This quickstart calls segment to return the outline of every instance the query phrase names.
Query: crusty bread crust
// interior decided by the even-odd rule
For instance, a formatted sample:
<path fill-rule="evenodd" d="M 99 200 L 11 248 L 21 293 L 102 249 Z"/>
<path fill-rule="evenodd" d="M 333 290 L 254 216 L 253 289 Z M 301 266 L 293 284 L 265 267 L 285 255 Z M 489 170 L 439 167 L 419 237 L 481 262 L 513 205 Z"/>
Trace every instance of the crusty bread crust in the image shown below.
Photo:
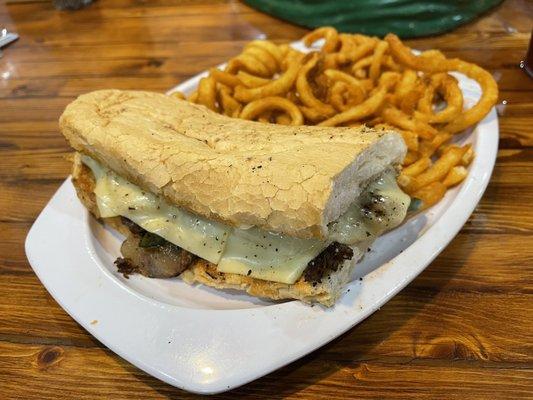
<path fill-rule="evenodd" d="M 380 132 L 367 128 L 338 128 L 307 126 L 293 127 L 240 120 L 216 114 L 206 108 L 161 94 L 137 91 L 102 90 L 82 95 L 67 107 L 60 119 L 60 129 L 74 149 L 91 156 L 126 178 L 147 190 L 164 197 L 171 203 L 212 220 L 217 220 L 232 226 L 253 226 L 298 237 L 326 237 L 328 223 L 338 218 L 359 195 L 365 182 L 381 173 L 389 165 L 399 163 L 405 155 L 406 147 L 400 135 L 394 132 Z"/>
<path fill-rule="evenodd" d="M 352 260 L 346 262 L 336 271 L 325 276 L 320 283 L 314 284 L 306 281 L 302 278 L 293 285 L 261 280 L 241 275 L 219 272 L 215 265 L 204 260 L 200 259 L 179 276 L 189 284 L 199 283 L 220 289 L 236 289 L 245 291 L 254 296 L 275 300 L 288 299 L 297 299 L 309 303 L 319 303 L 329 307 L 333 305 L 342 292 L 343 287 L 350 280 L 354 266 L 364 253 L 358 248 L 354 248 L 354 256 Z M 95 196 L 93 192 L 95 185 L 94 177 L 90 169 L 81 163 L 81 156 L 77 152 L 73 158 L 72 181 L 75 187 L 79 199 L 92 215 L 126 236 L 129 230 L 121 221 L 120 217 L 101 218 L 99 214 Z"/>

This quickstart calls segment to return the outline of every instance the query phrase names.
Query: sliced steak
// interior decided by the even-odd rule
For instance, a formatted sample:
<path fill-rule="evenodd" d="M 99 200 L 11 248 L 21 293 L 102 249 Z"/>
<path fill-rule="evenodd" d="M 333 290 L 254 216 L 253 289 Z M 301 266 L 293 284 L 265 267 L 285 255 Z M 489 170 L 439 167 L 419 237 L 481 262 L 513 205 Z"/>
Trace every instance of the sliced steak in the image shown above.
<path fill-rule="evenodd" d="M 129 219 L 125 217 L 121 216 L 121 221 L 130 231 L 132 233 L 136 235 L 144 235 L 147 231 Z"/>
<path fill-rule="evenodd" d="M 177 276 L 191 265 L 195 261 L 196 256 L 169 242 L 156 235 L 150 234 L 129 220 L 124 224 L 129 228 L 131 232 L 121 246 L 121 252 L 124 258 L 118 258 L 115 263 L 119 271 L 126 277 L 131 274 L 138 273 L 151 278 L 167 278 Z"/>
<path fill-rule="evenodd" d="M 336 242 L 334 242 L 325 249 L 314 259 L 308 263 L 304 273 L 304 279 L 309 282 L 316 284 L 321 282 L 326 273 L 337 271 L 340 266 L 347 260 L 350 260 L 353 256 L 353 250 L 347 245 Z"/>

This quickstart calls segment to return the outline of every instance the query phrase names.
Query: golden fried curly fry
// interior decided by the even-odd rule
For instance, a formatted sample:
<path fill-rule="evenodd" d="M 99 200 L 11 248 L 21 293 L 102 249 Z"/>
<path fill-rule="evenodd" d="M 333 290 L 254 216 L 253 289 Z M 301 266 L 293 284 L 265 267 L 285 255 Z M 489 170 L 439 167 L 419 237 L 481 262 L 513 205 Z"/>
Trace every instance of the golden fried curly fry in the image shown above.
<path fill-rule="evenodd" d="M 402 175 L 413 177 L 418 175 L 425 171 L 426 169 L 430 167 L 432 163 L 430 158 L 428 157 L 423 157 L 418 160 L 412 164 L 407 167 L 403 168 L 402 173 Z"/>
<path fill-rule="evenodd" d="M 352 35 L 342 33 L 339 36 L 340 45 L 339 54 L 343 54 L 343 57 L 344 55 L 346 61 L 353 61 L 350 56 L 350 55 L 354 53 L 357 47 L 357 45 Z"/>
<path fill-rule="evenodd" d="M 338 111 L 343 111 L 352 106 L 346 100 L 345 95 L 349 90 L 349 86 L 344 82 L 338 81 L 333 84 L 329 91 L 328 98 L 329 103 Z"/>
<path fill-rule="evenodd" d="M 218 92 L 219 98 L 218 96 L 220 107 L 221 105 L 221 110 L 225 115 L 236 118 L 239 117 L 242 106 L 240 103 L 231 96 L 230 91 L 227 87 L 223 86 L 219 88 Z"/>
<path fill-rule="evenodd" d="M 416 86 L 418 78 L 416 71 L 411 69 L 407 69 L 403 71 L 402 76 L 398 84 L 395 89 L 394 96 L 395 94 L 396 104 L 399 105 L 401 99 L 405 97 L 409 92 L 413 91 Z"/>
<path fill-rule="evenodd" d="M 382 103 L 384 99 L 384 95 L 387 89 L 381 88 L 371 97 L 362 103 L 343 112 L 335 115 L 326 120 L 319 123 L 316 125 L 323 126 L 338 126 L 344 123 L 358 121 L 372 114 Z"/>
<path fill-rule="evenodd" d="M 463 95 L 456 79 L 446 73 L 439 73 L 431 76 L 431 83 L 426 89 L 418 104 L 419 111 L 415 112 L 415 117 L 429 123 L 443 123 L 448 122 L 459 116 L 463 109 Z M 446 103 L 446 107 L 442 110 L 435 113 L 433 110 L 433 100 L 436 92 L 440 93 Z"/>
<path fill-rule="evenodd" d="M 402 64 L 412 69 L 427 72 L 443 72 L 447 70 L 443 63 L 445 56 L 439 51 L 424 52 L 418 56 L 413 53 L 410 48 L 404 45 L 396 35 L 390 33 L 385 36 L 384 40 L 389 44 L 390 51 L 394 58 Z"/>
<path fill-rule="evenodd" d="M 262 63 L 269 72 L 269 76 L 270 76 L 277 72 L 279 67 L 278 68 L 278 63 L 275 57 L 263 47 L 258 46 L 251 46 L 245 47 L 244 54 L 248 54 L 254 56 L 258 62 Z"/>
<path fill-rule="evenodd" d="M 358 79 L 362 80 L 366 80 L 367 76 L 368 76 L 367 72 L 364 68 L 360 68 L 358 69 L 353 69 L 352 71 L 352 75 Z"/>
<path fill-rule="evenodd" d="M 175 98 L 177 99 L 184 100 L 186 99 L 185 95 L 181 92 L 179 92 L 181 91 L 171 92 L 170 96 Z"/>
<path fill-rule="evenodd" d="M 296 59 L 301 60 L 304 58 L 305 54 L 289 46 L 288 50 L 282 60 L 281 64 L 281 68 L 280 72 L 285 72 L 288 68 L 291 63 Z"/>
<path fill-rule="evenodd" d="M 347 56 L 351 62 L 356 62 L 364 57 L 373 51 L 377 44 L 377 40 L 371 39 L 362 43 L 351 53 L 347 54 Z"/>
<path fill-rule="evenodd" d="M 324 61 L 324 67 L 327 69 L 333 69 L 346 64 L 355 62 L 369 53 L 373 50 L 377 42 L 376 40 L 359 35 L 339 34 L 340 49 L 337 52 L 325 54 Z M 359 40 L 353 39 L 357 36 Z M 361 38 L 367 38 L 365 39 L 359 39 Z"/>
<path fill-rule="evenodd" d="M 399 99 L 399 106 L 401 111 L 408 115 L 412 115 L 415 111 L 419 102 L 420 98 L 424 95 L 425 91 L 425 87 L 419 80 L 414 88 L 403 97 Z"/>
<path fill-rule="evenodd" d="M 433 182 L 428 185 L 412 193 L 412 197 L 422 200 L 422 207 L 418 210 L 424 210 L 440 201 L 444 196 L 446 192 L 447 188 L 443 183 L 439 182 Z"/>
<path fill-rule="evenodd" d="M 311 125 L 314 125 L 321 121 L 322 121 L 327 118 L 326 115 L 315 109 L 310 107 L 300 105 L 299 108 L 305 118 L 305 120 L 311 123 Z"/>
<path fill-rule="evenodd" d="M 355 89 L 355 87 L 349 85 L 344 82 L 340 81 L 336 81 L 333 85 L 328 92 L 328 102 L 338 111 L 344 111 L 361 103 L 364 101 L 364 97 L 361 96 L 361 92 Z"/>
<path fill-rule="evenodd" d="M 331 27 L 322 27 L 318 28 L 304 36 L 303 41 L 306 46 L 309 47 L 315 42 L 320 39 L 324 39 L 326 41 L 322 47 L 322 51 L 326 53 L 331 53 L 335 51 L 338 45 L 339 39 L 338 33 L 335 28 Z"/>
<path fill-rule="evenodd" d="M 414 151 L 408 151 L 403 161 L 402 165 L 407 166 L 415 162 L 420 158 L 418 152 Z M 398 177 L 399 178 L 401 177 L 401 175 Z M 399 181 L 400 180 L 398 178 L 398 183 Z"/>
<path fill-rule="evenodd" d="M 475 105 L 455 118 L 444 127 L 444 130 L 453 134 L 458 133 L 475 124 L 482 120 L 490 111 L 497 101 L 498 97 L 498 86 L 492 75 L 487 71 L 477 65 L 457 59 L 451 59 L 446 62 L 447 69 L 459 72 L 478 82 L 481 88 L 482 94 L 479 100 Z"/>
<path fill-rule="evenodd" d="M 433 155 L 438 148 L 451 139 L 452 135 L 445 132 L 441 132 L 434 136 L 432 140 L 425 140 L 420 143 L 418 152 L 423 156 L 427 156 L 428 157 Z"/>
<path fill-rule="evenodd" d="M 389 55 L 388 55 L 384 57 L 383 65 L 387 68 L 392 71 L 399 72 L 403 71 L 404 68 L 399 64 L 395 61 L 393 57 Z"/>
<path fill-rule="evenodd" d="M 258 122 L 267 123 L 271 123 L 272 115 L 272 110 L 268 110 L 261 112 L 256 118 L 256 119 Z"/>
<path fill-rule="evenodd" d="M 327 100 L 337 111 L 343 111 L 346 106 L 346 100 L 344 94 L 347 89 L 347 85 L 343 82 L 334 82 L 328 91 Z"/>
<path fill-rule="evenodd" d="M 205 106 L 214 111 L 217 111 L 216 98 L 216 80 L 212 77 L 201 78 L 198 87 L 198 94 L 197 103 Z"/>
<path fill-rule="evenodd" d="M 399 180 L 399 182 L 406 192 L 412 194 L 421 188 L 434 182 L 442 180 L 454 166 L 460 163 L 462 157 L 467 150 L 467 147 L 454 147 L 445 153 L 430 167 L 426 171 L 415 177 L 410 177 L 402 175 L 405 179 Z"/>
<path fill-rule="evenodd" d="M 338 54 L 340 53 L 329 53 L 323 55 L 323 68 L 326 69 L 337 69 L 339 66 L 339 64 L 343 64 L 346 60 L 344 56 Z"/>
<path fill-rule="evenodd" d="M 197 103 L 198 95 L 198 90 L 195 90 L 188 96 L 187 101 L 191 102 L 192 103 Z"/>
<path fill-rule="evenodd" d="M 241 84 L 249 88 L 253 88 L 263 86 L 270 82 L 271 82 L 271 80 L 264 78 L 258 77 L 250 74 L 244 71 L 239 71 L 237 74 L 237 79 L 240 83 Z"/>
<path fill-rule="evenodd" d="M 359 80 L 344 72 L 337 70 L 328 69 L 323 72 L 329 79 L 332 82 L 340 81 L 346 83 L 350 88 L 351 92 L 355 95 L 355 99 L 350 104 L 358 104 L 363 101 L 367 94 L 366 85 Z"/>
<path fill-rule="evenodd" d="M 456 166 L 451 169 L 442 182 L 446 187 L 451 187 L 456 185 L 462 182 L 466 177 L 468 172 L 464 166 Z"/>
<path fill-rule="evenodd" d="M 370 97 L 362 103 L 341 113 L 337 114 L 330 118 L 318 124 L 320 126 L 337 126 L 344 123 L 349 122 L 357 121 L 367 117 L 374 113 L 383 103 L 386 94 L 390 87 L 395 84 L 400 75 L 391 72 L 387 72 L 382 75 L 380 84 L 374 92 L 370 94 Z"/>
<path fill-rule="evenodd" d="M 401 111 L 394 107 L 390 106 L 389 107 L 385 107 L 381 113 L 381 115 L 386 122 L 393 125 L 397 126 L 405 130 L 417 132 L 420 137 L 426 139 L 431 139 L 438 133 L 437 130 L 430 125 L 424 122 L 415 119 L 410 117 Z"/>
<path fill-rule="evenodd" d="M 286 58 L 291 51 L 293 50 L 291 46 L 288 44 L 285 43 L 283 44 L 278 45 L 282 58 L 282 60 Z"/>
<path fill-rule="evenodd" d="M 417 151 L 419 150 L 419 146 L 418 135 L 416 132 L 404 130 L 399 130 L 399 132 L 402 136 L 407 146 L 408 150 Z"/>
<path fill-rule="evenodd" d="M 356 71 L 363 69 L 370 66 L 372 63 L 374 56 L 375 55 L 371 55 L 360 59 L 352 65 L 351 70 L 354 75 Z"/>
<path fill-rule="evenodd" d="M 280 114 L 275 117 L 276 121 L 277 124 L 286 125 L 291 125 L 292 120 L 290 116 L 284 113 L 282 114 Z"/>
<path fill-rule="evenodd" d="M 448 132 L 454 134 L 462 131 L 468 127 L 475 124 L 485 117 L 495 104 L 498 98 L 498 90 L 497 83 L 489 72 L 475 64 L 469 63 L 459 59 L 446 59 L 443 54 L 435 50 L 425 52 L 418 56 L 412 53 L 410 48 L 404 45 L 396 35 L 388 34 L 384 39 L 389 43 L 391 53 L 402 63 L 414 69 L 434 73 L 438 72 L 457 71 L 477 81 L 481 87 L 482 95 L 476 104 L 472 107 L 464 112 L 443 128 Z"/>
<path fill-rule="evenodd" d="M 265 97 L 282 95 L 288 92 L 291 88 L 297 76 L 300 69 L 300 62 L 298 58 L 293 58 L 287 70 L 277 79 L 271 81 L 263 86 L 251 88 L 247 88 L 243 86 L 237 86 L 235 89 L 234 97 L 238 100 L 245 103 Z"/>
<path fill-rule="evenodd" d="M 275 44 L 267 40 L 254 40 L 245 45 L 245 49 L 251 47 L 258 47 L 263 49 L 267 51 L 276 61 L 279 66 L 285 55 L 283 49 Z"/>
<path fill-rule="evenodd" d="M 268 77 L 272 75 L 269 69 L 255 57 L 252 54 L 242 53 L 229 61 L 226 70 L 229 74 L 234 74 L 243 69 L 255 75 L 258 75 L 262 77 Z"/>
<path fill-rule="evenodd" d="M 417 105 L 417 112 L 416 114 L 417 118 L 423 120 L 427 122 L 428 116 L 434 114 L 433 108 L 434 106 L 435 92 L 436 87 L 432 84 L 430 84 L 425 86 L 424 92 L 420 98 Z"/>
<path fill-rule="evenodd" d="M 475 154 L 470 144 L 467 145 L 468 149 L 467 150 L 461 159 L 461 165 L 466 166 L 470 165 L 475 156 Z"/>
<path fill-rule="evenodd" d="M 303 104 L 318 111 L 320 113 L 327 117 L 335 113 L 335 109 L 330 105 L 323 102 L 317 98 L 315 96 L 308 80 L 308 75 L 311 70 L 315 68 L 320 60 L 320 54 L 315 52 L 310 54 L 308 60 L 301 68 L 296 79 L 296 87 L 299 97 Z"/>
<path fill-rule="evenodd" d="M 289 115 L 291 119 L 291 125 L 303 125 L 303 118 L 302 114 L 296 105 L 287 99 L 280 97 L 266 97 L 251 102 L 246 105 L 241 112 L 240 118 L 252 120 L 263 112 L 268 111 L 279 110 Z"/>
<path fill-rule="evenodd" d="M 364 89 L 365 89 L 367 94 L 371 92 L 375 87 L 375 85 L 373 81 L 369 79 L 360 79 L 359 81 Z"/>
<path fill-rule="evenodd" d="M 380 41 L 375 48 L 373 57 L 372 62 L 369 69 L 369 78 L 373 80 L 373 81 L 377 81 L 380 75 L 383 58 L 385 53 L 388 49 L 389 46 L 387 42 L 383 41 Z"/>
<path fill-rule="evenodd" d="M 240 84 L 240 80 L 234 75 L 228 72 L 220 70 L 217 68 L 211 68 L 209 71 L 209 76 L 213 77 L 217 82 L 225 85 L 229 87 L 234 87 Z"/>

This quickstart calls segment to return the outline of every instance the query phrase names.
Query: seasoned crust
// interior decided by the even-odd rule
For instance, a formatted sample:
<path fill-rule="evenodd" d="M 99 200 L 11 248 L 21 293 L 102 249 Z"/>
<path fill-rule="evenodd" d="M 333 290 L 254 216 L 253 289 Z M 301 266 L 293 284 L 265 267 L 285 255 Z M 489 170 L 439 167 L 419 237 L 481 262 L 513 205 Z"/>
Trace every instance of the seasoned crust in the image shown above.
<path fill-rule="evenodd" d="M 200 258 L 179 276 L 189 284 L 199 283 L 219 289 L 236 289 L 245 291 L 254 296 L 276 300 L 287 299 L 297 299 L 309 303 L 320 303 L 328 307 L 334 305 L 344 286 L 349 281 L 354 266 L 363 254 L 358 248 L 354 248 L 354 255 L 353 259 L 344 263 L 337 271 L 330 273 L 323 277 L 320 283 L 306 282 L 303 277 L 293 285 L 261 280 L 242 275 L 219 272 L 215 265 Z M 94 177 L 90 169 L 82 163 L 78 152 L 73 159 L 72 180 L 80 200 L 92 215 L 126 236 L 130 230 L 123 224 L 120 217 L 100 218 L 95 197 L 93 192 L 95 185 Z"/>
<path fill-rule="evenodd" d="M 156 93 L 136 91 L 103 90 L 82 95 L 67 107 L 60 119 L 60 129 L 74 149 L 86 153 L 146 190 L 167 198 L 169 202 L 212 220 L 217 220 L 232 226 L 251 225 L 297 237 L 326 237 L 327 224 L 340 216 L 360 193 L 362 183 L 379 174 L 388 166 L 400 162 L 407 150 L 401 136 L 393 132 L 378 132 L 368 128 L 336 128 L 309 126 L 293 127 L 260 123 L 231 118 L 214 113 L 204 107 Z"/>

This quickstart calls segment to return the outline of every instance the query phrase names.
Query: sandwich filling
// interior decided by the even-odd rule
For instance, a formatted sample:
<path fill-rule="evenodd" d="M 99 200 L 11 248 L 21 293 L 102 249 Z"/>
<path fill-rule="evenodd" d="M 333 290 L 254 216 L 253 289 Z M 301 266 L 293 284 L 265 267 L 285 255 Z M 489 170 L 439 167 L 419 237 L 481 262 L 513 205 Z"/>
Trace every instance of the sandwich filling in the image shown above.
<path fill-rule="evenodd" d="M 396 183 L 396 172 L 391 168 L 367 184 L 366 189 L 341 217 L 328 225 L 328 236 L 325 240 L 296 238 L 281 233 L 271 232 L 255 227 L 244 229 L 231 227 L 218 222 L 209 220 L 172 205 L 162 198 L 144 190 L 123 178 L 88 156 L 82 155 L 82 162 L 90 168 L 93 173 L 96 183 L 94 191 L 99 212 L 102 218 L 121 216 L 138 228 L 133 247 L 151 247 L 141 240 L 163 240 L 162 244 L 168 247 L 168 254 L 172 254 L 173 246 L 177 246 L 185 251 L 215 264 L 220 272 L 238 274 L 269 281 L 293 284 L 303 275 L 314 275 L 319 268 L 312 266 L 328 266 L 321 259 L 337 259 L 341 261 L 351 258 L 349 246 L 357 246 L 370 241 L 384 232 L 397 226 L 404 220 L 410 201 L 409 196 L 402 192 Z"/>

